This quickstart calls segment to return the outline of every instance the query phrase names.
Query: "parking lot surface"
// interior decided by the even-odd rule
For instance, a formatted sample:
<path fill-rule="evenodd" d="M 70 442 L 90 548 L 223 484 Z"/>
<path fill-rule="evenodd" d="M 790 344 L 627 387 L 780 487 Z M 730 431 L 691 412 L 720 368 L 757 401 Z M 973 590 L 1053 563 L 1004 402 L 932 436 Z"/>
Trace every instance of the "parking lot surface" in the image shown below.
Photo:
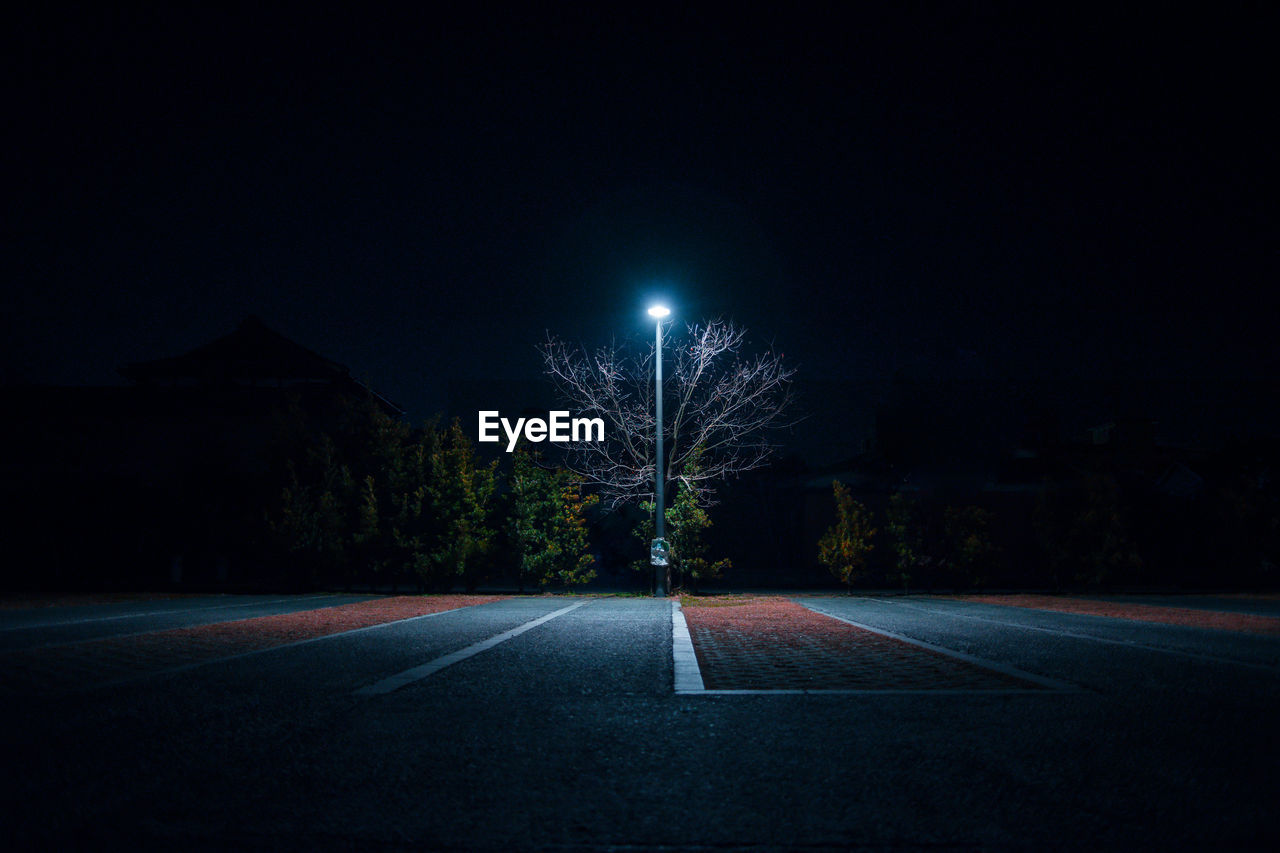
<path fill-rule="evenodd" d="M 14 844 L 227 849 L 637 849 L 1172 849 L 1267 847 L 1280 841 L 1272 810 L 1280 791 L 1274 710 L 1280 695 L 1280 640 L 1271 636 L 925 597 L 782 596 L 766 600 L 765 631 L 750 632 L 747 612 L 699 623 L 696 602 L 632 597 L 526 596 L 473 603 L 234 655 L 211 654 L 187 666 L 142 672 L 130 680 L 103 680 L 66 649 L 103 639 L 144 648 L 163 632 L 256 618 L 354 605 L 368 597 L 229 602 L 122 602 L 88 608 L 0 611 L 0 665 L 44 656 L 48 681 L 10 679 L 3 704 L 4 825 Z M 706 671 L 702 691 L 676 692 L 677 623 L 683 620 Z M 760 664 L 745 683 L 716 682 L 714 655 L 738 644 Z"/>

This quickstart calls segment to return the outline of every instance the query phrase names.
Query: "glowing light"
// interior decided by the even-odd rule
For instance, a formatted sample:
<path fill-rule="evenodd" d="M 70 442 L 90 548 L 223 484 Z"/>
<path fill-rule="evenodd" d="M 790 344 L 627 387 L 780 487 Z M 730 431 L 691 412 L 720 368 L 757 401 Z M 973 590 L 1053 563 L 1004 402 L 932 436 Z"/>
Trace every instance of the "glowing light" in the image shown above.
<path fill-rule="evenodd" d="M 653 317 L 658 318 L 662 318 L 668 316 L 671 312 L 667 307 L 660 305 L 656 305 L 648 309 L 648 314 Z"/>

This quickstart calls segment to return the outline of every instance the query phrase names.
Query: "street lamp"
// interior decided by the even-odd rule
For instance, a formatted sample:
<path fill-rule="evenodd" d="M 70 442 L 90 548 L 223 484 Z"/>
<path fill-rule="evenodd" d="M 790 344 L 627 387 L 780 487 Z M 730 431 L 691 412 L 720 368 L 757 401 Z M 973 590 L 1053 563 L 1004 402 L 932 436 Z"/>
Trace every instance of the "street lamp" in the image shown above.
<path fill-rule="evenodd" d="M 651 562 L 655 570 L 655 597 L 666 597 L 666 571 L 669 549 L 664 538 L 664 520 L 663 428 L 662 393 L 662 342 L 661 327 L 663 319 L 671 314 L 670 309 L 660 304 L 648 308 L 648 314 L 656 319 L 655 379 L 656 417 L 655 495 L 655 538 L 651 545 Z"/>

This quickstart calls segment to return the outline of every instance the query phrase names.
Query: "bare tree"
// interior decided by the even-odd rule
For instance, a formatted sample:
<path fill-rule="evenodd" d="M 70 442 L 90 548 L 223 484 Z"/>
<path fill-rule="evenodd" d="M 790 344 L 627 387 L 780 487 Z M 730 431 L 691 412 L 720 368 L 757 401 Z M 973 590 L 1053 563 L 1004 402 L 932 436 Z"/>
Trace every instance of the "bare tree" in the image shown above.
<path fill-rule="evenodd" d="M 784 416 L 792 400 L 791 379 L 795 370 L 784 367 L 782 355 L 769 351 L 751 357 L 743 353 L 746 330 L 721 320 L 686 326 L 684 338 L 672 338 L 664 331 L 664 436 L 665 470 L 669 485 L 681 481 L 706 505 L 717 481 L 762 466 L 775 446 L 768 440 L 773 429 L 789 425 Z M 599 417 L 605 420 L 605 441 L 565 443 L 567 466 L 598 489 L 603 503 L 611 508 L 653 495 L 655 434 L 653 341 L 638 353 L 614 344 L 590 352 L 585 348 L 573 348 L 549 334 L 541 349 L 546 371 L 575 417 Z M 685 466 L 695 452 L 700 452 L 697 466 Z"/>

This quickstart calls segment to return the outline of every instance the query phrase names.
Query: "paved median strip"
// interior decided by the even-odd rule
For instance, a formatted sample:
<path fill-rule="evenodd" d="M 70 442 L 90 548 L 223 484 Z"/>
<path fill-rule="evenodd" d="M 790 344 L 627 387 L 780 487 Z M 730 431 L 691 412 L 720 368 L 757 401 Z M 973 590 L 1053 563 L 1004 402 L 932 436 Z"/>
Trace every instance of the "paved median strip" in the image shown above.
<path fill-rule="evenodd" d="M 403 687 L 426 678 L 452 665 L 476 655 L 567 613 L 585 605 L 590 602 L 579 602 L 555 611 L 489 638 L 470 645 L 455 652 L 439 657 L 419 666 L 404 671 L 354 691 L 355 696 L 372 696 L 388 694 Z"/>

